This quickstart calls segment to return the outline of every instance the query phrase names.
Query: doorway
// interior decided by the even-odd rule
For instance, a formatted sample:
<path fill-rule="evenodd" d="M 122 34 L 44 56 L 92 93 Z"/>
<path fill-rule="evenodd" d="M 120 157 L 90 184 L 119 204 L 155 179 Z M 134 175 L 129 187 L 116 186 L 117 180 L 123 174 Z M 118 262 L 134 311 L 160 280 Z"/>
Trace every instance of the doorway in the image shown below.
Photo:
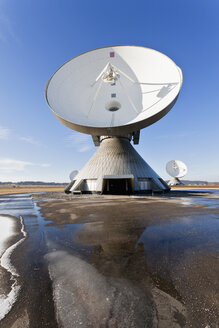
<path fill-rule="evenodd" d="M 119 179 L 115 178 L 117 179 L 104 179 L 104 183 L 103 194 L 107 194 L 124 195 L 128 195 L 132 193 L 132 190 L 131 179 Z"/>

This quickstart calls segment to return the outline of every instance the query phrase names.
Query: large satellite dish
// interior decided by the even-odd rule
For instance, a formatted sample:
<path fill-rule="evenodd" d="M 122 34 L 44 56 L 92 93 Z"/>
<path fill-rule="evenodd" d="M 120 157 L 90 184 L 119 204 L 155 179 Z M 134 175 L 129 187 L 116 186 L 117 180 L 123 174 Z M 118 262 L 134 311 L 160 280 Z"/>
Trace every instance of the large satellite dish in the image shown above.
<path fill-rule="evenodd" d="M 46 99 L 55 116 L 65 125 L 77 131 L 94 135 L 121 135 L 121 133 L 130 133 L 143 128 L 152 124 L 164 116 L 171 108 L 174 104 L 179 93 L 182 83 L 182 74 L 181 70 L 170 58 L 163 54 L 152 49 L 135 46 L 113 46 L 93 50 L 82 54 L 70 60 L 60 67 L 53 75 L 46 85 Z"/>
<path fill-rule="evenodd" d="M 61 66 L 52 76 L 46 84 L 45 94 L 48 105 L 58 120 L 68 127 L 79 132 L 91 134 L 95 145 L 100 147 L 86 165 L 75 175 L 65 192 L 86 192 L 122 193 L 157 191 L 168 191 L 169 187 L 140 156 L 131 145 L 131 140 L 137 145 L 139 141 L 140 130 L 154 123 L 163 117 L 172 107 L 175 103 L 182 85 L 182 71 L 168 56 L 152 49 L 136 46 L 111 46 L 101 48 L 84 53 L 70 60 Z"/>
<path fill-rule="evenodd" d="M 187 166 L 182 161 L 178 160 L 170 160 L 166 165 L 166 170 L 167 172 L 172 178 L 168 184 L 171 185 L 173 185 L 184 184 L 178 179 L 184 177 L 187 173 Z"/>

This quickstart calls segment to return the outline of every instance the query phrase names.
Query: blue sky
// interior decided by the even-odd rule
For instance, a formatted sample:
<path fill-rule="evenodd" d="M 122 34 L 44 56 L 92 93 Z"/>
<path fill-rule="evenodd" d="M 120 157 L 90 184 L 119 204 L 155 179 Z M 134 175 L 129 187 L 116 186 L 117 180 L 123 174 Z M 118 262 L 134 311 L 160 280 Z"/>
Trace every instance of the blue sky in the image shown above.
<path fill-rule="evenodd" d="M 46 82 L 58 67 L 71 58 L 85 51 L 104 46 L 122 44 L 145 46 L 162 52 L 174 60 L 183 71 L 184 81 L 177 103 L 165 117 L 153 125 L 141 131 L 140 143 L 136 148 L 141 155 L 163 179 L 168 179 L 165 169 L 166 162 L 172 159 L 180 159 L 188 165 L 188 173 L 185 178 L 213 181 L 219 181 L 219 95 L 219 4 L 218 0 L 190 0 L 178 1 L 174 0 L 156 1 L 137 0 L 133 1 L 65 0 L 61 1 L 53 0 L 18 0 L 0 1 L 0 181 L 40 180 L 47 181 L 68 182 L 70 172 L 83 166 L 96 150 L 90 136 L 72 131 L 57 121 L 47 106 L 44 96 L 44 87 Z"/>

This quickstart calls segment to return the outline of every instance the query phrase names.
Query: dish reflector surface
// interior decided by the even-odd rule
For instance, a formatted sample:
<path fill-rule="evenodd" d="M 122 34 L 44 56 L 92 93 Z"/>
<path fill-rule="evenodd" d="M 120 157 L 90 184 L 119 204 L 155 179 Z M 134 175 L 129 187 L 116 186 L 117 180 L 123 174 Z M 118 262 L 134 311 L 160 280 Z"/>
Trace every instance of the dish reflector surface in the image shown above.
<path fill-rule="evenodd" d="M 78 173 L 78 172 L 79 171 L 75 170 L 71 172 L 69 176 L 71 182 L 74 178 Z"/>
<path fill-rule="evenodd" d="M 172 160 L 168 162 L 166 166 L 166 170 L 169 175 L 173 177 L 180 178 L 186 175 L 187 173 L 187 167 L 182 161 L 178 160 Z"/>
<path fill-rule="evenodd" d="M 47 101 L 55 116 L 63 123 L 73 129 L 78 131 L 92 134 L 97 133 L 99 128 L 102 135 L 109 132 L 109 127 L 112 135 L 119 127 L 120 131 L 131 132 L 138 130 L 154 123 L 166 114 L 174 104 L 180 90 L 182 83 L 182 73 L 179 67 L 167 56 L 157 51 L 147 48 L 135 46 L 112 46 L 90 51 L 73 58 L 58 69 L 47 83 L 45 92 Z"/>

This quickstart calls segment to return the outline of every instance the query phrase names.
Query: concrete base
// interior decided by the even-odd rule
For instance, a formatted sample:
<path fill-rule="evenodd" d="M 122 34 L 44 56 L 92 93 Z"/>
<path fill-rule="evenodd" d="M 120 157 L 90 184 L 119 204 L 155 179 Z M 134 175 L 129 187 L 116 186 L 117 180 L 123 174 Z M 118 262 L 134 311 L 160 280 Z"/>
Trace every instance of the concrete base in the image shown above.
<path fill-rule="evenodd" d="M 170 181 L 168 183 L 169 186 L 182 185 L 183 185 L 183 184 L 179 178 L 173 177 L 172 177 Z"/>
<path fill-rule="evenodd" d="M 66 193 L 80 191 L 83 193 L 90 193 L 119 194 L 124 194 L 156 192 L 161 192 L 170 190 L 169 186 L 157 174 L 143 159 L 136 151 L 130 143 L 129 138 L 119 137 L 102 137 L 101 144 L 96 152 L 82 169 L 74 178 L 65 191 Z"/>

